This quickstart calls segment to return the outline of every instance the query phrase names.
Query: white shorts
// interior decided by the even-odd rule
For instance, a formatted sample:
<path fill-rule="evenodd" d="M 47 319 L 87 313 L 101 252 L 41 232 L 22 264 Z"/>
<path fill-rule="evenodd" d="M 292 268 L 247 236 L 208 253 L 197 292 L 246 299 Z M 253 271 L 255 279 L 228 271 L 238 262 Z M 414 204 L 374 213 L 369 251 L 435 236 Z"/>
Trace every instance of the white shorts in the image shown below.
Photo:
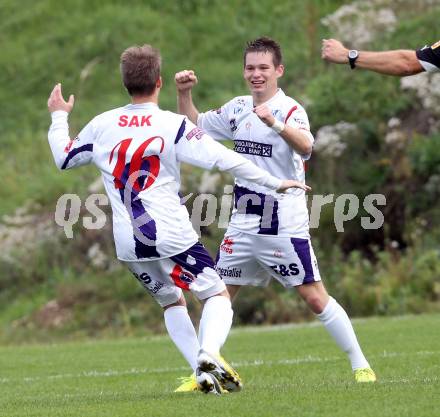
<path fill-rule="evenodd" d="M 216 272 L 214 262 L 202 244 L 198 242 L 183 253 L 167 258 L 154 261 L 138 262 L 133 262 L 123 261 L 134 275 L 144 287 L 163 308 L 178 301 L 182 295 L 182 289 L 190 291 L 196 295 L 201 300 L 211 297 L 221 292 L 226 288 L 225 284 Z"/>
<path fill-rule="evenodd" d="M 267 286 L 273 277 L 287 288 L 309 283 L 321 280 L 316 258 L 310 240 L 306 238 L 296 238 L 249 234 L 229 229 L 219 248 L 216 270 L 227 285 Z"/>

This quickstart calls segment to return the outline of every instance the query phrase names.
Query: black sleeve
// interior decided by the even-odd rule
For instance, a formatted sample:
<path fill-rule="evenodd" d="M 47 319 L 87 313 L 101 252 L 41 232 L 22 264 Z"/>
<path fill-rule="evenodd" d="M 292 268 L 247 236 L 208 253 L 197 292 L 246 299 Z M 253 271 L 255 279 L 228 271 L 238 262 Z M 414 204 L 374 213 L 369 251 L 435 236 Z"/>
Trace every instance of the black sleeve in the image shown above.
<path fill-rule="evenodd" d="M 428 70 L 424 64 L 424 63 L 431 64 L 431 66 L 437 67 L 440 71 L 440 40 L 434 44 L 430 46 L 426 46 L 423 48 L 417 50 L 416 53 L 417 57 L 421 63 L 425 70 Z"/>

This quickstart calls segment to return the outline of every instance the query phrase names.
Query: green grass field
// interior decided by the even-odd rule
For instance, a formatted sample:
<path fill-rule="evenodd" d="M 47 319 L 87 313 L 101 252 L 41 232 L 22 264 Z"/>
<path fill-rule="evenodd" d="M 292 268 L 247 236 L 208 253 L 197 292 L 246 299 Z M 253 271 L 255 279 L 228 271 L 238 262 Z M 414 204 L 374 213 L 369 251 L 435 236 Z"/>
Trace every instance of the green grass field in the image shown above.
<path fill-rule="evenodd" d="M 396 318 L 377 318 L 355 321 L 355 327 L 364 350 L 380 379 L 377 384 L 358 385 L 354 383 L 348 361 L 319 324 L 273 327 L 234 329 L 224 349 L 224 354 L 239 370 L 245 385 L 243 392 L 219 397 L 195 393 L 174 394 L 173 390 L 177 385 L 176 378 L 190 373 L 179 353 L 165 336 L 140 339 L 125 339 L 45 345 L 0 346 L 0 416 L 10 417 L 127 416 L 205 417 L 220 416 L 267 417 L 304 416 L 411 417 L 439 416 L 438 395 L 440 391 L 440 315 L 422 315 Z"/>

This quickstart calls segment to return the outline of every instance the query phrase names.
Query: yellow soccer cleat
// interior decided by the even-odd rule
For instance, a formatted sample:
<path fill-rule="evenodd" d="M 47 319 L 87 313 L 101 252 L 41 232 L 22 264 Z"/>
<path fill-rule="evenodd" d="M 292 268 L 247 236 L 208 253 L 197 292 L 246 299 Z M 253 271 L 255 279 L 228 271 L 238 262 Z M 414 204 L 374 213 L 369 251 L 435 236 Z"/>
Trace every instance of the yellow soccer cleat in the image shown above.
<path fill-rule="evenodd" d="M 219 382 L 223 389 L 229 392 L 234 392 L 242 390 L 242 382 L 238 373 L 220 356 L 213 355 L 205 351 L 201 350 L 198 356 L 198 364 L 201 371 L 212 374 Z"/>
<path fill-rule="evenodd" d="M 377 378 L 374 372 L 371 368 L 359 368 L 361 369 L 356 369 L 354 372 L 355 381 L 358 383 L 367 383 L 376 382 Z"/>
<path fill-rule="evenodd" d="M 189 392 L 198 391 L 199 389 L 196 379 L 196 377 L 194 373 L 191 376 L 187 377 L 180 377 L 179 379 L 181 383 L 181 385 L 173 392 Z"/>

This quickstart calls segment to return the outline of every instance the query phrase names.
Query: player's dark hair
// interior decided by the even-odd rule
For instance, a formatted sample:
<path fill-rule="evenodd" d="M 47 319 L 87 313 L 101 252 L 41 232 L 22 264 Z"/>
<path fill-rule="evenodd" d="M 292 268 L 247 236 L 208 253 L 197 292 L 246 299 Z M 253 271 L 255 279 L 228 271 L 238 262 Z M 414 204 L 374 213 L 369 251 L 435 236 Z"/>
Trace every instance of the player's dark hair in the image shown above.
<path fill-rule="evenodd" d="M 268 37 L 260 37 L 247 43 L 244 53 L 244 67 L 246 64 L 246 57 L 248 53 L 253 52 L 258 52 L 262 53 L 271 52 L 274 66 L 277 67 L 282 63 L 282 57 L 280 45 L 272 39 Z"/>
<path fill-rule="evenodd" d="M 130 96 L 139 95 L 151 95 L 155 90 L 157 81 L 160 77 L 161 69 L 161 57 L 159 51 L 155 49 L 150 45 L 146 44 L 142 46 L 133 46 L 126 49 L 121 55 L 120 62 L 120 66 L 122 77 L 122 81 Z"/>

